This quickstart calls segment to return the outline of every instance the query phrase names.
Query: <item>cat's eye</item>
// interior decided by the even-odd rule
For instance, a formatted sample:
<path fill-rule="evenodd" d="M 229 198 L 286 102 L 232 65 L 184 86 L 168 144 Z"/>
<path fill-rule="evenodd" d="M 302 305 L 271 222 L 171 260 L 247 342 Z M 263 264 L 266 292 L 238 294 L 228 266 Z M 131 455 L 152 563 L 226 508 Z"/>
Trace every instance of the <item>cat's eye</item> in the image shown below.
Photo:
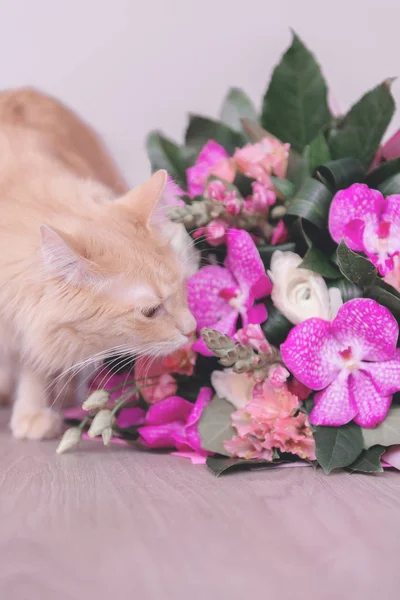
<path fill-rule="evenodd" d="M 144 316 L 150 319 L 153 318 L 158 315 L 161 311 L 162 306 L 161 304 L 147 309 L 144 309 L 142 312 Z"/>

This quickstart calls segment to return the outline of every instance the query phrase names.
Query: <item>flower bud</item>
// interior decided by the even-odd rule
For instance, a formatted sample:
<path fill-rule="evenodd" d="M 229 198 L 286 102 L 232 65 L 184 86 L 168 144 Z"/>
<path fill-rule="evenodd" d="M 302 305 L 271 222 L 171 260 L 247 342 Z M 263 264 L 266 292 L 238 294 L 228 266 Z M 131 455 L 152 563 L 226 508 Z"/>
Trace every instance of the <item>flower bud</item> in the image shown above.
<path fill-rule="evenodd" d="M 62 437 L 56 450 L 56 454 L 61 454 L 74 447 L 80 442 L 82 433 L 81 429 L 77 427 L 73 427 L 66 430 Z"/>
<path fill-rule="evenodd" d="M 109 399 L 109 394 L 105 389 L 96 390 L 83 402 L 82 407 L 83 410 L 87 411 L 99 409 L 103 407 L 108 403 Z"/>
<path fill-rule="evenodd" d="M 107 409 L 101 409 L 95 416 L 88 431 L 88 436 L 92 438 L 102 434 L 103 430 L 107 428 L 112 426 L 112 422 L 113 416 L 111 411 Z"/>
<path fill-rule="evenodd" d="M 110 427 L 106 427 L 101 433 L 104 445 L 108 447 L 110 443 L 113 433 L 112 428 Z"/>

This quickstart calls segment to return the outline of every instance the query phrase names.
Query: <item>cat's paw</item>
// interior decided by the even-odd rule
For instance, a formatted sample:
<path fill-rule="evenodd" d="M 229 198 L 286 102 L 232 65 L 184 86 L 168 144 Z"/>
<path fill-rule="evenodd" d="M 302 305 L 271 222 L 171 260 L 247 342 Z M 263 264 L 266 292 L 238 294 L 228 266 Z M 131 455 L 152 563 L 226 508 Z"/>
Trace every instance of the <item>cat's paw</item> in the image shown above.
<path fill-rule="evenodd" d="M 48 408 L 32 413 L 22 413 L 18 412 L 13 414 L 10 425 L 14 437 L 21 439 L 25 439 L 36 440 L 52 438 L 56 437 L 61 432 L 62 422 L 62 418 L 60 414 Z"/>

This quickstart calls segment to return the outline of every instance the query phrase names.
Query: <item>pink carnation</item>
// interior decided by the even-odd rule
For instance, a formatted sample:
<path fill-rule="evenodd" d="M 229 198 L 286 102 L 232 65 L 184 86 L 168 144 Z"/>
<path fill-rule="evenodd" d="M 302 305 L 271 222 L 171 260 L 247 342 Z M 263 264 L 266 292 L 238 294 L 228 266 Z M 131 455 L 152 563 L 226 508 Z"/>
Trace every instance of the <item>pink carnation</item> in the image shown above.
<path fill-rule="evenodd" d="M 248 144 L 242 148 L 235 151 L 233 158 L 234 163 L 240 171 L 248 177 L 256 179 L 260 183 L 272 189 L 270 175 L 274 174 L 278 177 L 285 177 L 289 153 L 289 144 L 283 144 L 274 138 L 265 138 L 256 144 Z"/>
<path fill-rule="evenodd" d="M 253 192 L 252 197 L 252 204 L 254 212 L 264 213 L 268 213 L 270 207 L 275 204 L 276 200 L 276 194 L 270 189 L 264 185 L 258 182 L 252 182 L 252 189 Z"/>
<path fill-rule="evenodd" d="M 187 169 L 186 173 L 188 186 L 188 191 L 190 196 L 194 196 L 202 194 L 208 179 L 212 174 L 229 182 L 233 182 L 235 175 L 235 168 L 231 163 L 227 152 L 223 147 L 213 140 L 209 140 L 198 155 L 195 165 Z"/>

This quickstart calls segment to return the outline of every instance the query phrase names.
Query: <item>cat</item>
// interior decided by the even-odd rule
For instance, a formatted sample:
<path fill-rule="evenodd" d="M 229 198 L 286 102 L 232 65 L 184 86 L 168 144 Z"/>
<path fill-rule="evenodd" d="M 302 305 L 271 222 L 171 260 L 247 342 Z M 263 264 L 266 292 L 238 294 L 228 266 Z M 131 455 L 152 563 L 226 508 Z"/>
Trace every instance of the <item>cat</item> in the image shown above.
<path fill-rule="evenodd" d="M 168 354 L 186 343 L 195 330 L 196 323 L 187 306 L 185 279 L 197 268 L 197 257 L 183 226 L 153 218 L 162 205 L 167 181 L 167 172 L 159 170 L 145 183 L 130 191 L 96 134 L 71 111 L 55 100 L 31 88 L 0 93 L 0 395 L 3 402 L 15 395 L 10 427 L 15 438 L 41 439 L 56 436 L 60 431 L 62 423 L 60 411 L 51 409 L 56 382 L 62 373 L 73 373 L 76 367 L 117 352 L 139 355 Z"/>

